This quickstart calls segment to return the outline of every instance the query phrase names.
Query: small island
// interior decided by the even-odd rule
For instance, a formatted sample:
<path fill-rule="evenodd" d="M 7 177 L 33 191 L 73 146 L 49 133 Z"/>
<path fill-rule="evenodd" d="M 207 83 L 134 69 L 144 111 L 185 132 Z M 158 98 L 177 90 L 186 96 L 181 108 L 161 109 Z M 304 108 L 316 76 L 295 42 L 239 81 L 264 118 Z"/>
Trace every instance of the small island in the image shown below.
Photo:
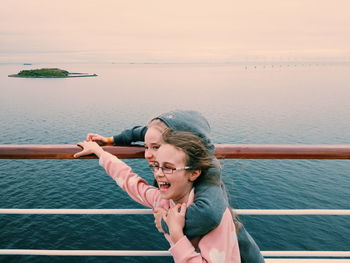
<path fill-rule="evenodd" d="M 18 73 L 19 74 L 15 74 L 9 75 L 9 77 L 13 77 L 32 78 L 63 78 L 82 77 L 93 77 L 97 76 L 96 74 L 78 73 L 71 73 L 65 70 L 60 69 L 56 68 L 41 68 L 43 69 L 23 70 Z"/>

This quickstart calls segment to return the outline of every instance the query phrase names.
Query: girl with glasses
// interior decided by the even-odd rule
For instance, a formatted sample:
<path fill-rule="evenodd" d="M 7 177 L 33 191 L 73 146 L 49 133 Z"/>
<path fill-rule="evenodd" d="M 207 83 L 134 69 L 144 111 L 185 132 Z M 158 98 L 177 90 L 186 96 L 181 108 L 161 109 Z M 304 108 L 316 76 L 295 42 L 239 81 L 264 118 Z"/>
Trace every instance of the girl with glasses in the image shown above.
<path fill-rule="evenodd" d="M 195 198 L 195 190 L 196 185 L 214 181 L 208 171 L 216 165 L 203 139 L 189 132 L 175 132 L 169 130 L 162 134 L 162 143 L 158 150 L 152 165 L 154 176 L 159 188 L 148 185 L 144 179 L 138 176 L 123 162 L 113 155 L 105 151 L 95 142 L 84 142 L 78 143 L 84 150 L 74 155 L 77 157 L 88 154 L 96 154 L 100 159 L 100 164 L 106 171 L 118 184 L 124 190 L 136 201 L 150 208 L 160 207 L 168 212 L 162 216 L 168 226 L 169 234 L 164 234 L 171 246 L 169 250 L 173 257 L 175 262 L 219 262 L 230 263 L 241 262 L 235 226 L 229 206 L 224 200 L 224 192 L 220 192 L 223 198 L 213 200 L 214 205 L 225 206 L 225 210 L 218 225 L 197 240 L 191 240 L 184 232 L 186 208 L 192 205 Z"/>

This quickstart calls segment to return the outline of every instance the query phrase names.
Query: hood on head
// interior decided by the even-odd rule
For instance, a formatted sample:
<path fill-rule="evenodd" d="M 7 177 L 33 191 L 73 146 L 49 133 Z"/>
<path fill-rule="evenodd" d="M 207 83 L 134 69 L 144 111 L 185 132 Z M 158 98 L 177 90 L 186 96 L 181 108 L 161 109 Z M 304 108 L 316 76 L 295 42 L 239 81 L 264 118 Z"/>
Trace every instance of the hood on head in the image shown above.
<path fill-rule="evenodd" d="M 175 131 L 181 131 L 190 132 L 202 138 L 208 149 L 212 152 L 214 151 L 214 146 L 211 142 L 210 137 L 210 126 L 206 118 L 200 113 L 196 111 L 188 110 L 175 110 L 165 113 L 164 113 L 153 119 L 153 120 L 158 119 L 162 121 L 171 129 Z"/>

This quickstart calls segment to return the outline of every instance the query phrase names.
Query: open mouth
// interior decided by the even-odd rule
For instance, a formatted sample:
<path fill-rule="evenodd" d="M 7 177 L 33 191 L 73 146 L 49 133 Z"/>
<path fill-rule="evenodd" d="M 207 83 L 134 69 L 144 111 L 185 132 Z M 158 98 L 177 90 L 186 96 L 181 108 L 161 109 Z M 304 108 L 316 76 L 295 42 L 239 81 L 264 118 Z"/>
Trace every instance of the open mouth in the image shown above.
<path fill-rule="evenodd" d="M 161 192 L 165 192 L 170 188 L 171 184 L 164 182 L 158 182 L 158 185 Z"/>

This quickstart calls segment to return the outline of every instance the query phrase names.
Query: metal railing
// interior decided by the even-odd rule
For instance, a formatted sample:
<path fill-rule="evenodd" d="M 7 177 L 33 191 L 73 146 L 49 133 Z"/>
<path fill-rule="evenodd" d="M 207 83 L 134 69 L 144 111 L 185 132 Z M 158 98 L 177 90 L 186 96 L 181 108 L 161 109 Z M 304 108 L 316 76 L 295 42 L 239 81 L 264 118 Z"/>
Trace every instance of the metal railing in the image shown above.
<path fill-rule="evenodd" d="M 350 145 L 264 145 L 242 144 L 217 144 L 215 147 L 215 155 L 221 159 L 350 159 Z M 0 145 L 0 159 L 74 159 L 73 155 L 77 152 L 81 150 L 81 148 L 75 145 L 12 145 Z M 121 159 L 136 158 L 144 158 L 144 147 L 138 146 L 125 147 L 119 146 L 104 146 L 103 148 L 107 151 L 117 156 Z M 84 159 L 97 158 L 93 155 L 80 157 Z"/>
<path fill-rule="evenodd" d="M 221 144 L 216 146 L 215 154 L 218 158 L 233 159 L 235 158 L 240 159 L 350 159 L 350 145 L 235 145 Z M 82 149 L 74 145 L 0 145 L 0 159 L 74 159 L 73 155 Z M 77 256 L 171 256 L 168 251 L 109 250 L 51 250 L 19 249 L 0 249 L 0 255 L 42 255 Z M 317 262 L 350 262 L 350 251 L 262 251 L 263 257 L 273 257 L 266 259 L 266 262 L 306 262 L 310 263 Z M 152 214 L 152 209 L 10 209 L 0 208 L 0 214 Z M 343 209 L 236 209 L 238 215 L 350 215 L 350 210 Z M 123 147 L 107 146 L 103 146 L 105 150 L 117 156 L 122 159 L 133 158 L 143 158 L 144 154 L 144 148 L 140 146 Z M 97 158 L 94 155 L 80 157 L 84 159 Z"/>

